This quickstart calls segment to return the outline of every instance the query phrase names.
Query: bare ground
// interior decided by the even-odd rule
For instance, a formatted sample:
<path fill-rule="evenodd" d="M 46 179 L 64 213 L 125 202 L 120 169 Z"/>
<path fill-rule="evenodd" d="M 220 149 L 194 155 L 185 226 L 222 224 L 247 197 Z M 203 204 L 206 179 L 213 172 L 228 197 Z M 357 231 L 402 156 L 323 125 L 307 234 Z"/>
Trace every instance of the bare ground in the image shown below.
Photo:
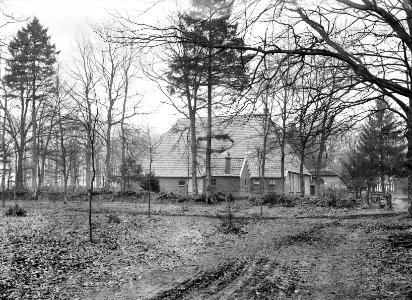
<path fill-rule="evenodd" d="M 87 242 L 87 203 L 75 202 L 65 205 L 47 202 L 19 202 L 30 211 L 26 218 L 1 217 L 0 222 L 0 299 L 350 299 L 406 299 L 412 288 L 412 248 L 392 246 L 387 236 L 412 234 L 412 221 L 404 215 L 386 215 L 369 210 L 355 211 L 326 210 L 322 211 L 309 208 L 264 208 L 265 218 L 260 218 L 247 207 L 235 207 L 236 214 L 243 217 L 234 221 L 242 228 L 242 234 L 227 234 L 222 231 L 220 218 L 213 217 L 225 211 L 222 206 L 210 207 L 207 217 L 200 216 L 204 206 L 164 205 L 156 204 L 157 214 L 150 219 L 130 203 L 95 203 L 94 224 L 94 243 Z M 108 223 L 107 213 L 115 213 L 122 219 L 120 224 Z"/>

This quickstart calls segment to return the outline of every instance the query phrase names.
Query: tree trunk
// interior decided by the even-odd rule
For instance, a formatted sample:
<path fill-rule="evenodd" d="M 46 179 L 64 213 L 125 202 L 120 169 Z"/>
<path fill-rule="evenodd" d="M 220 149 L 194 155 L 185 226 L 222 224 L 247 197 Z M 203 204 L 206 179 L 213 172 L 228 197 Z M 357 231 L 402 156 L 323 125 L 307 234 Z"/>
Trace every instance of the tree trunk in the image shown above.
<path fill-rule="evenodd" d="M 6 126 L 7 103 L 7 97 L 5 94 L 4 98 L 5 102 L 4 107 L 4 112 L 2 128 L 2 142 L 3 156 L 2 154 L 3 163 L 2 178 L 1 185 L 2 193 L 1 191 L 2 197 L 2 207 L 5 207 L 6 198 L 5 195 L 5 183 L 6 177 L 7 157 L 7 153 L 5 140 Z"/>
<path fill-rule="evenodd" d="M 379 170 L 380 176 L 381 190 L 384 197 L 386 193 L 385 181 L 384 166 L 384 137 L 383 126 L 384 126 L 383 122 L 384 108 L 385 110 L 383 103 L 380 101 L 378 101 L 378 107 L 379 111 L 378 112 L 379 132 Z"/>
<path fill-rule="evenodd" d="M 321 178 L 320 174 L 322 169 L 323 158 L 323 154 L 325 149 L 325 135 L 323 131 L 321 134 L 320 144 L 319 147 L 319 151 L 316 163 L 316 178 L 315 183 L 316 195 L 317 197 L 321 197 L 323 193 L 322 192 L 320 186 L 321 188 Z"/>
<path fill-rule="evenodd" d="M 64 195 L 63 199 L 63 203 L 66 204 L 67 202 L 67 193 L 68 177 L 69 171 L 67 167 L 67 154 L 66 147 L 64 143 L 64 130 L 62 122 L 61 113 L 61 107 L 59 106 L 58 116 L 59 118 L 60 139 L 61 159 L 62 159 L 61 164 L 61 170 L 63 177 Z"/>
<path fill-rule="evenodd" d="M 211 19 L 209 22 L 209 37 L 208 60 L 208 70 L 207 93 L 207 131 L 206 136 L 207 140 L 206 149 L 206 178 L 205 187 L 206 203 L 209 203 L 211 199 L 211 148 L 212 126 L 212 50 L 211 46 L 212 42 L 211 39 L 212 35 L 211 30 Z"/>
<path fill-rule="evenodd" d="M 125 169 L 125 150 L 126 144 L 124 130 L 124 126 L 122 123 L 121 128 L 121 142 L 122 140 L 121 145 L 121 190 L 123 193 L 126 189 Z"/>
<path fill-rule="evenodd" d="M 125 167 L 126 157 L 126 141 L 124 123 L 126 106 L 127 94 L 128 86 L 127 88 L 128 82 L 126 79 L 125 95 L 123 105 L 122 116 L 121 123 L 120 128 L 121 126 L 121 191 L 124 192 L 126 188 Z"/>
<path fill-rule="evenodd" d="M 261 210 L 260 212 L 262 216 L 263 214 L 263 197 L 265 190 L 265 186 L 264 188 L 265 182 L 265 171 L 266 155 L 268 128 L 267 130 L 268 123 L 268 119 L 267 121 L 268 115 L 268 106 L 266 101 L 264 104 L 264 112 L 263 141 L 262 159 L 261 168 L 260 188 L 261 196 Z"/>
<path fill-rule="evenodd" d="M 301 196 L 304 197 L 305 195 L 305 186 L 303 170 L 304 170 L 304 163 L 305 155 L 304 150 L 301 150 L 300 161 L 300 182 Z"/>
<path fill-rule="evenodd" d="M 281 190 L 283 194 L 286 194 L 285 187 L 286 187 L 285 182 L 286 178 L 285 177 L 285 143 L 286 142 L 282 141 L 280 146 L 281 154 Z"/>
<path fill-rule="evenodd" d="M 24 155 L 24 151 L 22 147 L 20 146 L 21 147 L 17 147 L 17 161 L 16 180 L 16 186 L 18 189 L 22 189 L 24 185 L 23 166 Z"/>
<path fill-rule="evenodd" d="M 45 158 L 42 158 L 41 163 L 38 169 L 39 170 L 38 177 L 38 185 L 37 183 L 38 191 L 42 190 L 41 189 L 44 181 L 45 167 L 45 162 L 46 162 Z"/>
<path fill-rule="evenodd" d="M 102 171 L 101 160 L 100 149 L 95 149 L 94 162 L 96 170 L 96 176 L 95 183 L 95 187 L 100 187 L 103 185 L 103 187 L 105 187 L 105 177 L 106 171 L 103 175 L 103 179 L 102 176 Z M 103 184 L 102 183 L 102 178 L 103 180 Z"/>
<path fill-rule="evenodd" d="M 37 131 L 36 108 L 36 103 L 35 99 L 36 95 L 35 91 L 36 87 L 36 78 L 35 73 L 36 75 L 35 66 L 35 61 L 33 61 L 33 67 L 32 94 L 32 147 L 33 154 L 32 169 L 32 187 L 34 194 L 34 200 L 38 200 L 38 164 L 39 162 L 37 144 Z"/>
<path fill-rule="evenodd" d="M 110 183 L 112 174 L 111 165 L 111 127 L 112 129 L 111 120 L 111 114 L 108 114 L 108 122 L 106 134 L 106 147 L 105 166 L 105 179 L 104 186 L 105 190 L 110 188 Z"/>
<path fill-rule="evenodd" d="M 150 142 L 150 147 L 149 154 L 150 158 L 149 159 L 149 168 L 148 185 L 148 216 L 150 219 L 151 215 L 151 184 L 152 160 L 152 150 L 151 148 L 152 146 Z"/>
<path fill-rule="evenodd" d="M 197 143 L 196 130 L 195 117 L 195 113 L 193 112 L 191 113 L 190 114 L 190 119 L 191 149 L 191 162 L 192 188 L 192 194 L 194 195 L 198 195 L 197 173 Z"/>
<path fill-rule="evenodd" d="M 94 186 L 95 176 L 96 178 L 95 159 L 95 127 L 94 125 L 89 127 L 88 131 L 88 139 L 90 143 L 91 147 L 90 151 L 91 157 L 91 163 L 92 171 L 90 183 L 89 196 L 89 215 L 88 213 L 89 221 L 89 241 L 93 243 L 92 230 L 92 202 Z M 92 122 L 90 122 L 90 125 L 92 125 Z"/>
<path fill-rule="evenodd" d="M 91 146 L 90 141 L 91 140 L 87 139 L 86 146 L 86 187 L 90 187 L 91 179 L 91 152 L 90 148 Z M 91 127 L 91 124 L 90 125 Z"/>
<path fill-rule="evenodd" d="M 408 181 L 408 199 L 410 203 L 410 206 L 408 210 L 410 216 L 412 217 L 412 98 L 410 98 L 409 101 L 410 105 L 409 106 L 409 113 L 407 123 L 407 133 L 406 135 L 408 144 L 407 159 Z"/>
<path fill-rule="evenodd" d="M 281 159 L 281 190 L 283 194 L 286 194 L 285 187 L 285 179 L 286 181 L 285 174 L 285 154 L 286 134 L 286 122 L 287 106 L 286 108 L 287 103 L 286 101 L 287 97 L 287 93 L 285 90 L 285 99 L 283 100 L 282 115 L 282 120 L 281 139 L 280 143 Z"/>

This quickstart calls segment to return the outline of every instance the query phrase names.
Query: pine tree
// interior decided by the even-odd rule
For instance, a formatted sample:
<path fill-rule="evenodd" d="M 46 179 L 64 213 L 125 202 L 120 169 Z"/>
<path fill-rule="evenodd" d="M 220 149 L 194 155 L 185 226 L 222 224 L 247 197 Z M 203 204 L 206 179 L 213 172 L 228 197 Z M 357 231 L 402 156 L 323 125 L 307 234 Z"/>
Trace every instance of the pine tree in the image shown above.
<path fill-rule="evenodd" d="M 376 183 L 380 182 L 383 194 L 385 191 L 385 178 L 392 176 L 402 176 L 405 174 L 406 158 L 406 145 L 404 135 L 400 128 L 399 123 L 394 116 L 393 112 L 389 110 L 387 105 L 381 100 L 377 100 L 373 113 L 369 117 L 366 124 L 362 128 L 359 140 L 358 152 L 363 153 L 368 163 L 367 165 L 370 179 L 376 178 L 370 182 Z"/>
<path fill-rule="evenodd" d="M 232 23 L 230 19 L 233 2 L 222 0 L 209 0 L 205 1 L 193 1 L 193 5 L 199 10 L 192 12 L 193 19 L 197 21 L 198 34 L 195 41 L 206 49 L 206 58 L 203 63 L 206 67 L 206 77 L 207 97 L 206 106 L 207 110 L 206 139 L 206 158 L 205 162 L 206 178 L 206 201 L 210 201 L 211 193 L 210 187 L 211 181 L 211 158 L 212 150 L 211 143 L 213 137 L 212 130 L 212 107 L 217 108 L 225 105 L 221 102 L 212 101 L 218 94 L 220 99 L 232 98 L 236 91 L 242 90 L 248 83 L 247 69 L 246 67 L 250 57 L 244 56 L 242 51 L 228 48 L 222 50 L 214 48 L 217 45 L 221 45 L 233 47 L 240 47 L 244 45 L 243 39 L 238 36 L 237 27 L 237 23 Z M 193 36 L 189 33 L 188 40 L 193 42 Z"/>
<path fill-rule="evenodd" d="M 169 69 L 166 75 L 168 82 L 168 90 L 171 95 L 176 95 L 182 98 L 183 104 L 178 105 L 173 102 L 173 106 L 185 115 L 190 121 L 191 174 L 192 176 L 192 191 L 193 195 L 198 195 L 197 172 L 197 145 L 196 122 L 196 114 L 203 106 L 200 104 L 202 96 L 201 86 L 204 85 L 206 74 L 206 68 L 205 64 L 206 54 L 206 50 L 202 47 L 193 43 L 181 42 L 177 44 L 171 43 L 168 54 L 170 58 L 169 63 Z M 187 14 L 178 15 L 178 22 L 176 32 L 178 36 L 186 38 L 190 37 L 196 40 L 200 38 L 199 28 L 201 24 L 198 19 L 194 18 Z"/>
<path fill-rule="evenodd" d="M 347 158 L 342 162 L 343 166 L 343 176 L 350 187 L 355 188 L 355 195 L 357 199 L 363 189 L 370 187 L 373 183 L 375 178 L 374 175 L 374 171 L 371 167 L 370 162 L 366 154 L 361 152 L 356 148 L 349 152 Z M 369 203 L 369 197 L 367 197 L 368 205 Z"/>
<path fill-rule="evenodd" d="M 50 43 L 50 37 L 37 18 L 34 18 L 27 26 L 19 30 L 8 46 L 11 58 L 7 66 L 7 74 L 5 77 L 6 88 L 11 92 L 9 96 L 20 100 L 19 107 L 21 111 L 19 123 L 20 140 L 14 137 L 18 152 L 18 164 L 16 178 L 16 187 L 23 187 L 23 158 L 27 140 L 27 131 L 31 125 L 32 133 L 31 139 L 32 145 L 32 187 L 37 198 L 38 186 L 38 171 L 39 157 L 37 144 L 38 140 L 37 124 L 39 119 L 38 112 L 40 107 L 46 100 L 50 99 L 54 91 L 54 80 L 55 70 L 54 66 L 57 54 L 55 45 Z M 31 120 L 28 119 L 27 113 L 30 108 L 31 101 Z"/>

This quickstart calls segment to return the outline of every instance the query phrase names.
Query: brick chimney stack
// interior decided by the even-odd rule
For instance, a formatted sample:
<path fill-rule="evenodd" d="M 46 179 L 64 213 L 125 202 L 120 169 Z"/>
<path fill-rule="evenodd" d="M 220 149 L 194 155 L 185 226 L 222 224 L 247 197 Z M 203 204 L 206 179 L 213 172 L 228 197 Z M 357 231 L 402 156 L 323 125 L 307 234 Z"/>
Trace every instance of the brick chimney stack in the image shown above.
<path fill-rule="evenodd" d="M 230 153 L 228 152 L 226 157 L 225 158 L 225 174 L 230 174 L 231 168 L 231 160 Z"/>

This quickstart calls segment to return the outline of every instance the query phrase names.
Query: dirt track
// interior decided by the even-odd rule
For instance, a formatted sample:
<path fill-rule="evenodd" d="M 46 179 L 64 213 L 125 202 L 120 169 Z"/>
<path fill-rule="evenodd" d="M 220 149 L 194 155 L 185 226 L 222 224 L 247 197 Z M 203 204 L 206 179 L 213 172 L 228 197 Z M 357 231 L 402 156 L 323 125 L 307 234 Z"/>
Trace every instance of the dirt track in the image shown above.
<path fill-rule="evenodd" d="M 35 288 L 41 299 L 49 299 L 41 294 L 47 292 L 57 299 L 149 299 L 153 300 L 168 299 L 397 299 L 404 299 L 412 289 L 412 248 L 393 247 L 388 238 L 399 235 L 412 234 L 412 220 L 398 215 L 386 216 L 360 210 L 353 219 L 350 213 L 327 211 L 328 215 L 316 219 L 317 211 L 310 215 L 305 208 L 293 208 L 282 211 L 283 215 L 278 217 L 280 208 L 266 208 L 267 218 L 251 216 L 234 220 L 241 225 L 241 234 L 227 234 L 222 231 L 221 220 L 217 217 L 182 216 L 157 214 L 150 218 L 116 203 L 100 204 L 93 216 L 95 243 L 87 242 L 86 203 L 70 203 L 64 206 L 51 203 L 25 203 L 31 213 L 28 217 L 19 219 L 8 218 L 0 219 L 0 235 L 4 236 L 2 249 L 5 254 L 0 262 L 6 273 L 0 274 L 0 281 L 9 284 L 11 299 L 33 299 L 31 291 Z M 118 224 L 108 223 L 106 213 L 117 213 L 122 221 Z M 23 265 L 16 265 L 17 260 L 25 258 Z M 38 277 L 30 276 L 28 270 Z"/>
<path fill-rule="evenodd" d="M 368 225 L 369 219 L 355 222 L 328 222 L 315 225 L 308 229 L 292 235 L 288 235 L 267 244 L 257 253 L 228 262 L 212 270 L 200 273 L 196 276 L 158 294 L 150 299 L 154 300 L 169 299 L 304 299 L 374 299 L 379 298 L 402 299 L 412 287 L 411 282 L 406 273 L 410 275 L 410 271 L 400 268 L 398 273 L 390 269 L 390 265 L 384 262 L 391 257 L 392 250 L 384 242 L 384 235 L 388 228 L 380 222 Z M 393 276 L 405 280 L 395 282 Z M 409 257 L 412 253 L 408 251 Z"/>

